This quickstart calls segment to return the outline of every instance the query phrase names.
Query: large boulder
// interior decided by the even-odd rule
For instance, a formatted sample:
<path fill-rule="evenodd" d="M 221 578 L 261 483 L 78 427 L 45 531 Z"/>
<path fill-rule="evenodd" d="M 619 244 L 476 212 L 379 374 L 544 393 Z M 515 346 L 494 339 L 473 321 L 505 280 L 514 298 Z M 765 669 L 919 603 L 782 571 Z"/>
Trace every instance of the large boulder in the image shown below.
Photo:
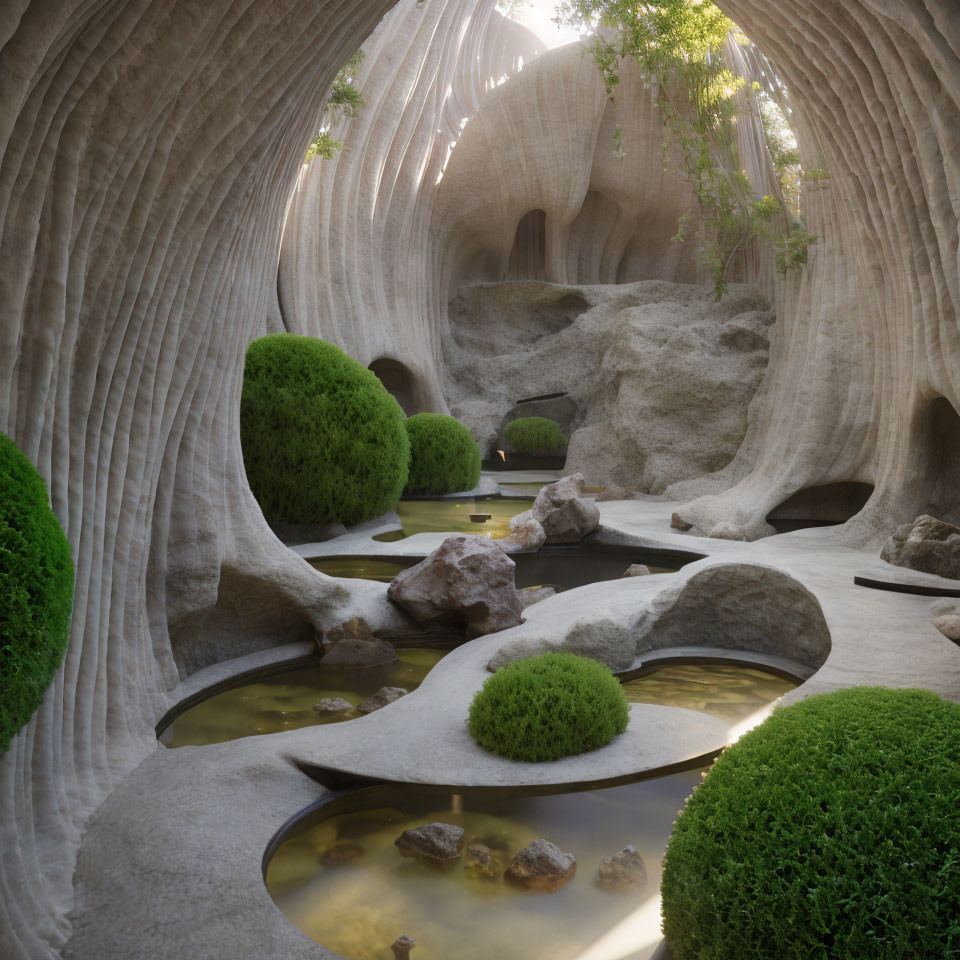
<path fill-rule="evenodd" d="M 595 502 L 584 497 L 584 476 L 580 473 L 576 473 L 542 488 L 535 499 L 531 513 L 544 529 L 546 544 L 570 543 L 577 542 L 599 526 L 600 512 Z"/>
<path fill-rule="evenodd" d="M 563 852 L 551 842 L 545 839 L 539 839 L 529 844 L 515 856 L 505 875 L 509 882 L 535 892 L 552 893 L 559 889 L 572 879 L 576 872 L 576 859 L 572 854 Z"/>
<path fill-rule="evenodd" d="M 461 855 L 463 844 L 464 829 L 460 826 L 438 822 L 434 822 L 415 828 L 407 829 L 396 839 L 395 844 L 403 856 L 422 857 L 430 860 L 443 861 L 455 859 Z"/>
<path fill-rule="evenodd" d="M 960 643 L 960 615 L 952 614 L 948 614 L 937 617 L 932 621 L 933 625 L 946 637 L 952 641 Z"/>
<path fill-rule="evenodd" d="M 468 639 L 516 626 L 521 622 L 522 605 L 515 587 L 515 564 L 496 543 L 481 537 L 460 535 L 447 538 L 436 550 L 419 563 L 403 571 L 394 578 L 387 591 L 388 597 L 422 623 L 439 620 L 450 620 L 463 624 Z"/>
<path fill-rule="evenodd" d="M 928 515 L 922 515 L 912 522 L 899 527 L 890 539 L 883 546 L 880 557 L 889 563 L 952 579 L 960 579 L 960 528 Z"/>

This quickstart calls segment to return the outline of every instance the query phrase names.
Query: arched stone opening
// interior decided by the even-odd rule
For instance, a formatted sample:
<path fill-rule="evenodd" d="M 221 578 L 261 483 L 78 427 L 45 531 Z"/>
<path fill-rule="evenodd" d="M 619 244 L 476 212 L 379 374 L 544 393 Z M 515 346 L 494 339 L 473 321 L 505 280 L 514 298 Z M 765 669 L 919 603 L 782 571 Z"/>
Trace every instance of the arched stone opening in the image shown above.
<path fill-rule="evenodd" d="M 398 361 L 387 357 L 382 357 L 372 362 L 368 367 L 380 380 L 389 393 L 397 400 L 407 417 L 417 412 L 416 391 L 414 374 L 405 365 Z"/>
<path fill-rule="evenodd" d="M 546 213 L 543 209 L 534 209 L 525 214 L 519 221 L 505 279 L 509 280 L 546 281 Z"/>
<path fill-rule="evenodd" d="M 810 487 L 799 490 L 768 513 L 766 520 L 779 534 L 806 527 L 834 525 L 846 522 L 861 511 L 873 493 L 875 487 L 869 483 L 850 481 L 843 481 Z"/>
<path fill-rule="evenodd" d="M 941 396 L 933 400 L 922 414 L 921 427 L 921 441 L 924 454 L 919 460 L 925 463 L 924 475 L 929 478 L 928 501 L 921 511 L 953 523 L 960 523 L 960 414 L 948 400 Z"/>

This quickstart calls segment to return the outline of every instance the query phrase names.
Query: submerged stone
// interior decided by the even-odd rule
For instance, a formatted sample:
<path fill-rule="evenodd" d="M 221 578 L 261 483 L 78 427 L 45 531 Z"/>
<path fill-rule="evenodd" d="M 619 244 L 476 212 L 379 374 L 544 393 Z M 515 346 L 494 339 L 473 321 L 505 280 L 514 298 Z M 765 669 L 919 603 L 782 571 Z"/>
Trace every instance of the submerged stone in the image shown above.
<path fill-rule="evenodd" d="M 394 702 L 409 692 L 404 688 L 389 686 L 385 686 L 361 702 L 357 708 L 359 712 L 366 714 L 374 712 Z"/>
<path fill-rule="evenodd" d="M 353 709 L 353 705 L 348 701 L 343 698 L 337 697 L 335 698 L 323 698 L 314 705 L 313 710 L 322 714 L 330 714 L 348 711 Z"/>
<path fill-rule="evenodd" d="M 374 636 L 368 624 L 362 618 L 354 618 L 326 632 L 319 644 L 322 653 L 321 666 L 337 666 L 368 667 L 396 661 L 398 659 L 395 648 L 389 641 Z"/>
<path fill-rule="evenodd" d="M 464 831 L 462 827 L 439 822 L 435 822 L 406 830 L 396 839 L 395 844 L 402 855 L 421 857 L 431 860 L 444 861 L 455 859 L 461 855 Z"/>
<path fill-rule="evenodd" d="M 646 576 L 652 574 L 648 566 L 644 564 L 631 564 L 625 571 L 622 576 L 622 578 L 641 576 Z"/>
<path fill-rule="evenodd" d="M 510 882 L 534 892 L 552 893 L 561 888 L 572 879 L 576 872 L 576 859 L 572 854 L 563 852 L 551 842 L 541 838 L 531 843 L 517 854 L 504 875 Z"/>
<path fill-rule="evenodd" d="M 394 956 L 394 960 L 408 960 L 411 951 L 416 944 L 415 939 L 407 935 L 402 935 L 396 939 L 392 945 L 392 949 Z"/>
<path fill-rule="evenodd" d="M 357 844 L 351 843 L 336 843 L 325 851 L 321 858 L 322 865 L 329 867 L 335 867 L 344 866 L 352 862 L 365 852 L 363 847 Z"/>
<path fill-rule="evenodd" d="M 639 890 L 647 885 L 647 874 L 644 861 L 633 845 L 627 845 L 616 854 L 603 858 L 599 867 L 597 877 L 598 885 L 604 889 L 615 892 Z"/>
<path fill-rule="evenodd" d="M 467 846 L 464 865 L 464 870 L 472 875 L 491 879 L 499 876 L 501 871 L 501 865 L 489 847 L 481 843 L 473 843 Z"/>

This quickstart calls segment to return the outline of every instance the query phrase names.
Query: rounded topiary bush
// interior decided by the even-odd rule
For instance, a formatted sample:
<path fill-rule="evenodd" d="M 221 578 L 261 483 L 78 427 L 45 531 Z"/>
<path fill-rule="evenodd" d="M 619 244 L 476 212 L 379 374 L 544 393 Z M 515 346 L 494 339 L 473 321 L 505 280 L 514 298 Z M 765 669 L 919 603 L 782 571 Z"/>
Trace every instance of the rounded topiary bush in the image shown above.
<path fill-rule="evenodd" d="M 527 417 L 511 421 L 504 429 L 504 439 L 509 446 L 518 453 L 536 456 L 558 455 L 567 449 L 568 439 L 554 420 L 541 417 Z"/>
<path fill-rule="evenodd" d="M 335 346 L 320 339 L 289 334 L 272 334 L 251 342 L 247 350 L 241 405 L 241 441 L 248 482 L 268 520 L 296 523 L 357 523 L 383 513 L 397 504 L 406 482 L 410 447 L 401 408 L 375 375 Z"/>
<path fill-rule="evenodd" d="M 410 467 L 405 494 L 438 494 L 472 490 L 478 482 L 481 471 L 481 454 L 478 446 L 467 428 L 453 417 L 441 414 L 421 413 L 406 419 L 406 427 L 410 445 Z"/>
<path fill-rule="evenodd" d="M 488 679 L 474 697 L 469 714 L 469 731 L 479 745 L 490 751 L 515 760 L 546 761 L 597 749 L 625 730 L 629 717 L 626 697 L 619 682 L 606 666 L 594 660 L 566 653 L 548 653 L 508 664 Z"/>
<path fill-rule="evenodd" d="M 664 928 L 676 960 L 785 960 L 814 958 L 851 960 L 952 957 L 960 952 L 960 707 L 927 691 L 856 688 L 810 698 L 780 710 L 722 754 L 690 799 L 675 828 L 666 853 L 662 887 Z"/>
<path fill-rule="evenodd" d="M 0 432 L 0 751 L 6 751 L 12 738 L 35 712 L 67 649 L 72 605 L 74 574 L 70 548 L 60 524 L 49 505 L 46 485 L 36 469 L 7 436 Z"/>

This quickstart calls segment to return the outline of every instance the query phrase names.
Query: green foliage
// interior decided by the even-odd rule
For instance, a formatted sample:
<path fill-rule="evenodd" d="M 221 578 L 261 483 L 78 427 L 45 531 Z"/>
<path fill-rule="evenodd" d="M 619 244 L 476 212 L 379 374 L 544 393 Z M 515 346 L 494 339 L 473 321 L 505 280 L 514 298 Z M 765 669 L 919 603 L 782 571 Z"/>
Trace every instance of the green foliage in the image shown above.
<path fill-rule="evenodd" d="M 344 145 L 343 141 L 334 140 L 329 134 L 330 125 L 339 113 L 348 118 L 352 118 L 367 104 L 357 84 L 358 71 L 365 58 L 364 51 L 358 50 L 338 73 L 334 80 L 325 108 L 324 117 L 324 124 L 312 141 L 305 155 L 304 162 L 308 162 L 313 158 L 332 159 Z"/>
<path fill-rule="evenodd" d="M 410 443 L 410 467 L 405 494 L 438 494 L 472 490 L 477 485 L 481 471 L 481 454 L 478 446 L 467 428 L 453 417 L 441 414 L 421 413 L 406 419 L 406 428 Z"/>
<path fill-rule="evenodd" d="M 544 456 L 560 454 L 566 449 L 568 440 L 556 422 L 550 419 L 541 417 L 526 417 L 511 421 L 504 429 L 504 439 L 513 450 L 519 453 L 535 456 Z"/>
<path fill-rule="evenodd" d="M 800 160 L 795 137 L 783 108 L 768 91 L 759 89 L 760 85 L 756 82 L 753 88 L 758 89 L 757 100 L 766 143 L 780 184 L 785 203 L 795 217 L 800 217 Z"/>
<path fill-rule="evenodd" d="M 695 792 L 678 820 L 666 852 L 662 887 L 664 927 L 675 960 L 742 960 L 746 958 L 809 958 L 813 960 L 912 960 L 960 956 L 960 838 L 957 827 L 960 802 L 960 707 L 926 691 L 860 687 L 815 697 L 778 711 L 722 754 Z"/>
<path fill-rule="evenodd" d="M 407 479 L 410 450 L 402 409 L 374 374 L 332 344 L 319 339 L 282 333 L 255 339 L 248 347 L 244 374 L 240 425 L 244 463 L 251 488 L 268 520 L 298 523 L 324 523 L 338 521 L 350 525 L 382 514 L 396 505 Z"/>
<path fill-rule="evenodd" d="M 806 231 L 801 224 L 796 224 L 786 236 L 780 236 L 775 239 L 776 257 L 776 264 L 779 271 L 784 273 L 792 269 L 798 269 L 806 264 L 809 246 L 817 242 L 816 236 Z"/>
<path fill-rule="evenodd" d="M 320 130 L 311 143 L 305 155 L 305 162 L 311 160 L 314 156 L 318 156 L 322 159 L 332 159 L 336 154 L 344 145 L 342 141 L 336 141 L 331 138 L 326 130 Z"/>
<path fill-rule="evenodd" d="M 0 433 L 0 751 L 6 751 L 13 737 L 40 705 L 44 694 L 64 656 L 68 642 L 73 596 L 74 572 L 69 544 L 57 519 L 49 505 L 45 483 L 32 464 L 6 435 Z"/>
<path fill-rule="evenodd" d="M 508 664 L 488 679 L 474 697 L 469 714 L 469 730 L 474 739 L 485 749 L 514 760 L 548 761 L 597 749 L 625 730 L 629 719 L 627 701 L 620 684 L 606 666 L 591 659 L 566 653 L 548 653 Z"/>
<path fill-rule="evenodd" d="M 562 20 L 584 29 L 613 28 L 593 34 L 591 47 L 615 110 L 621 63 L 630 56 L 635 60 L 648 87 L 656 83 L 657 101 L 668 127 L 668 143 L 678 144 L 683 168 L 693 185 L 701 215 L 704 263 L 711 269 L 718 300 L 726 290 L 726 280 L 734 255 L 751 240 L 770 236 L 773 217 L 757 216 L 757 201 L 739 158 L 736 130 L 736 94 L 745 81 L 727 66 L 724 57 L 728 37 L 743 43 L 749 42 L 711 0 L 563 0 L 557 11 Z M 773 161 L 788 165 L 790 131 L 782 110 L 776 118 L 783 123 L 770 131 L 780 136 L 771 150 L 779 151 Z M 683 217 L 674 239 L 681 243 L 688 235 Z M 617 153 L 623 155 L 619 123 L 615 139 Z M 767 109 L 772 125 L 775 110 Z"/>

